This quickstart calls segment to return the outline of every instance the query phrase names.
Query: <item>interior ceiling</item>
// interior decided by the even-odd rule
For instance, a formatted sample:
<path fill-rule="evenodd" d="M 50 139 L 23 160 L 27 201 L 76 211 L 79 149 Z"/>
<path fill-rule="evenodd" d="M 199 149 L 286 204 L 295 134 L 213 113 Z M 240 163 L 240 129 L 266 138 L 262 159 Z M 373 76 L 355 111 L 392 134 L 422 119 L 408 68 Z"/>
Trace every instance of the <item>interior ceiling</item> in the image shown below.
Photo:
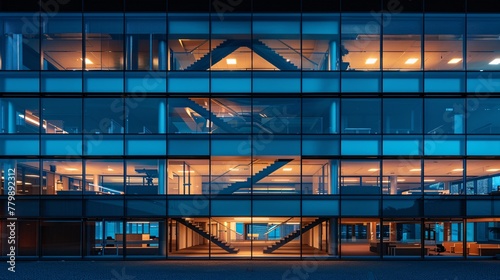
<path fill-rule="evenodd" d="M 403 36 L 385 35 L 383 43 L 383 69 L 390 70 L 421 70 L 420 51 L 422 46 L 420 36 L 412 35 Z M 324 59 L 328 49 L 328 40 L 263 40 L 264 43 L 295 65 L 304 69 L 311 69 L 315 66 L 312 62 L 319 62 Z M 424 59 L 424 68 L 431 70 L 461 70 L 463 63 L 449 64 L 451 58 L 462 58 L 463 41 L 449 36 L 433 36 L 426 36 Z M 105 70 L 121 69 L 123 65 L 123 40 L 114 40 L 106 34 L 97 34 L 101 36 L 89 37 L 86 42 L 86 57 L 92 62 L 86 64 L 87 69 Z M 81 40 L 72 36 L 58 36 L 52 35 L 43 41 L 44 57 L 60 70 L 73 70 L 82 68 L 82 53 Z M 350 69 L 361 70 L 380 69 L 380 39 L 367 35 L 358 35 L 355 39 L 342 41 L 343 46 L 350 52 L 341 59 L 350 64 Z M 212 70 L 277 70 L 276 67 L 246 47 L 241 47 L 212 66 Z M 224 41 L 215 39 L 211 41 L 204 39 L 178 39 L 169 41 L 169 46 L 173 51 L 182 68 L 187 67 Z M 489 39 L 472 41 L 467 42 L 469 69 L 498 70 L 499 65 L 488 65 L 492 60 L 499 57 L 492 50 L 500 49 L 500 40 Z M 409 58 L 419 58 L 414 64 L 405 64 Z M 365 64 L 370 57 L 378 60 L 373 64 Z M 236 59 L 237 64 L 228 64 L 226 59 Z M 301 60 L 300 49 L 304 56 Z"/>

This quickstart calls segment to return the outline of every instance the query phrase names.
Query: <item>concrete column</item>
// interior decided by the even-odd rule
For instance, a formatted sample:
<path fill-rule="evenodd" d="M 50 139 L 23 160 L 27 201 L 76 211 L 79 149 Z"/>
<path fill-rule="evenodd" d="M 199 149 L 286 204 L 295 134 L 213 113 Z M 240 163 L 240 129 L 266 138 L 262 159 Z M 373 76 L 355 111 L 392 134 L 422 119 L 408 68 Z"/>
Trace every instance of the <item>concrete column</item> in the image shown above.
<path fill-rule="evenodd" d="M 5 42 L 6 42 L 5 49 L 5 56 L 4 61 L 5 65 L 4 70 L 23 70 L 23 62 L 22 57 L 23 59 L 22 47 L 23 41 L 22 34 L 7 34 Z"/>
<path fill-rule="evenodd" d="M 161 40 L 157 43 L 159 44 L 158 49 L 158 70 L 167 70 L 168 59 L 167 54 L 167 45 L 165 41 L 163 40 Z"/>
<path fill-rule="evenodd" d="M 167 252 L 167 244 L 166 225 L 168 223 L 164 222 L 159 222 L 158 227 L 159 227 L 158 232 L 158 243 L 160 254 L 160 255 L 165 256 Z"/>
<path fill-rule="evenodd" d="M 334 255 L 334 256 L 338 255 L 338 218 L 330 218 L 329 221 L 329 226 L 328 235 L 329 233 L 328 240 L 328 254 L 330 255 Z"/>
<path fill-rule="evenodd" d="M 126 49 L 127 53 L 126 60 L 126 70 L 138 70 L 138 64 L 139 48 L 138 50 L 139 45 L 138 38 L 132 35 L 127 35 L 126 40 Z"/>
<path fill-rule="evenodd" d="M 164 160 L 159 160 L 158 165 L 158 194 L 165 194 L 166 192 L 166 184 L 167 180 L 166 179 L 166 174 L 165 169 L 166 164 Z"/>
<path fill-rule="evenodd" d="M 99 191 L 99 187 L 98 189 L 99 183 L 99 176 L 98 174 L 94 174 L 93 177 L 93 181 L 94 187 L 93 191 Z"/>
<path fill-rule="evenodd" d="M 389 232 L 390 230 L 389 237 L 389 241 L 397 241 L 397 224 L 393 222 L 390 222 L 389 225 Z"/>
<path fill-rule="evenodd" d="M 330 41 L 329 46 L 329 53 L 328 70 L 333 71 L 337 70 L 338 53 L 337 48 L 337 42 L 333 40 L 334 41 Z"/>
<path fill-rule="evenodd" d="M 376 227 L 377 223 L 375 222 L 371 222 L 369 223 L 370 229 L 369 227 L 370 233 L 370 240 L 375 241 L 377 240 L 376 231 Z M 382 233 L 381 234 L 382 236 Z"/>
<path fill-rule="evenodd" d="M 330 169 L 330 194 L 338 194 L 338 161 L 336 160 L 330 160 L 330 165 L 329 163 Z"/>
<path fill-rule="evenodd" d="M 396 195 L 397 193 L 397 189 L 398 185 L 397 180 L 397 176 L 389 176 L 389 180 L 390 194 L 392 195 Z"/>
<path fill-rule="evenodd" d="M 337 133 L 338 131 L 338 110 L 338 106 L 336 101 L 335 101 L 331 103 L 330 108 L 330 133 Z"/>
<path fill-rule="evenodd" d="M 158 105 L 158 133 L 162 133 L 160 134 L 166 133 L 167 128 L 166 125 L 166 111 L 167 113 L 166 102 L 164 101 L 160 101 Z"/>

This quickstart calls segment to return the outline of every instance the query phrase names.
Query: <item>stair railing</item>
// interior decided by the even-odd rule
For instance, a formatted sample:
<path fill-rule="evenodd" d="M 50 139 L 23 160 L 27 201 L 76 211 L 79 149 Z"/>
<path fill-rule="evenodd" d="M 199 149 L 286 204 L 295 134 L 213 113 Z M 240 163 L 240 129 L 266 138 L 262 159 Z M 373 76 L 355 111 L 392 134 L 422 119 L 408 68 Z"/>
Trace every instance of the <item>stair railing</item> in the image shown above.
<path fill-rule="evenodd" d="M 243 240 L 244 238 L 243 234 L 238 232 L 237 231 L 230 228 L 226 226 L 222 223 L 212 218 L 211 220 L 213 221 L 227 230 L 231 231 L 229 232 L 234 232 L 236 235 L 236 240 Z"/>
<path fill-rule="evenodd" d="M 281 40 L 279 39 L 276 40 L 278 41 L 297 54 L 301 56 L 300 57 L 305 59 L 317 67 L 318 65 L 319 64 L 306 57 L 300 52 L 296 50 Z"/>
<path fill-rule="evenodd" d="M 268 238 L 269 233 L 270 233 L 281 227 L 281 226 L 285 224 L 294 218 L 292 217 L 290 217 L 290 218 L 283 222 L 282 222 L 279 224 L 274 225 L 265 233 L 264 234 L 266 237 L 266 241 Z"/>

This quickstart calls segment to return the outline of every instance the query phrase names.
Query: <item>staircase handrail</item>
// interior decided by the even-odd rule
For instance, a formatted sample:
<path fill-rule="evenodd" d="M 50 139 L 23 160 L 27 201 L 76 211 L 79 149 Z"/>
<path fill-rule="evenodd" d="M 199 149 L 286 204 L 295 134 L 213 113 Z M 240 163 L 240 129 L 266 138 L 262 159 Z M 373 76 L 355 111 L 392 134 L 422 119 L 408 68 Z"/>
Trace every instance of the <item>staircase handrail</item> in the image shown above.
<path fill-rule="evenodd" d="M 237 231 L 230 228 L 226 226 L 220 222 L 212 218 L 211 220 L 217 223 L 218 224 L 219 224 L 230 231 L 236 233 L 236 234 L 242 236 L 243 238 L 243 234 L 238 232 Z"/>
<path fill-rule="evenodd" d="M 265 233 L 264 234 L 264 235 L 268 235 L 271 232 L 275 230 L 280 226 L 286 223 L 292 219 L 294 218 L 292 217 L 290 217 L 290 218 L 283 222 L 279 224 L 273 226 Z"/>

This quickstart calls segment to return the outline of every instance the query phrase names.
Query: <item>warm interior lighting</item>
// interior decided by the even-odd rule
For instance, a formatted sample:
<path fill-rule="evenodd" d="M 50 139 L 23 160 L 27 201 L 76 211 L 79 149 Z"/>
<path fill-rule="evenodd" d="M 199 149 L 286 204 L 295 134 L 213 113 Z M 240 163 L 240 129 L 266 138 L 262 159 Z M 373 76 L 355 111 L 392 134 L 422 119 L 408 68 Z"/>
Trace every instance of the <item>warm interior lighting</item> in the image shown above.
<path fill-rule="evenodd" d="M 437 180 L 435 179 L 424 179 L 424 182 L 434 182 Z"/>
<path fill-rule="evenodd" d="M 359 179 L 345 179 L 341 180 L 344 182 L 359 182 Z"/>
<path fill-rule="evenodd" d="M 226 63 L 229 65 L 235 65 L 237 64 L 237 60 L 233 58 L 229 58 L 231 59 L 226 59 Z"/>
<path fill-rule="evenodd" d="M 453 169 L 452 172 L 459 172 L 465 170 L 462 168 L 456 168 L 458 169 Z"/>
<path fill-rule="evenodd" d="M 449 64 L 456 64 L 462 61 L 462 58 L 455 58 L 451 59 L 448 63 Z"/>
<path fill-rule="evenodd" d="M 237 168 L 229 168 L 230 171 L 239 171 L 239 169 Z"/>
<path fill-rule="evenodd" d="M 89 58 L 85 58 L 85 63 L 86 65 L 90 65 L 94 64 Z M 83 58 L 80 58 L 81 61 L 83 61 Z"/>
<path fill-rule="evenodd" d="M 65 168 L 65 170 L 70 171 L 76 171 L 79 169 L 75 168 Z"/>
<path fill-rule="evenodd" d="M 186 173 L 184 172 L 188 173 L 192 173 L 195 171 L 191 170 L 187 171 L 179 170 L 180 171 L 176 171 L 180 173 Z"/>
<path fill-rule="evenodd" d="M 416 58 L 410 58 L 404 63 L 407 64 L 414 64 L 420 59 Z"/>
<path fill-rule="evenodd" d="M 372 172 L 379 171 L 379 169 L 377 168 L 372 168 L 367 170 L 369 171 L 367 172 Z"/>
<path fill-rule="evenodd" d="M 495 172 L 500 171 L 500 169 L 488 169 L 485 171 L 490 172 Z"/>
<path fill-rule="evenodd" d="M 229 179 L 229 181 L 234 182 L 244 182 L 247 180 L 245 179 L 235 178 L 233 179 Z"/>
<path fill-rule="evenodd" d="M 269 218 L 264 218 L 256 217 L 250 218 L 252 217 L 237 217 L 239 218 L 234 218 L 234 221 L 239 222 L 265 222 L 269 221 Z"/>
<path fill-rule="evenodd" d="M 490 62 L 489 65 L 499 65 L 500 63 L 500 58 L 496 58 Z"/>
<path fill-rule="evenodd" d="M 405 179 L 397 179 L 397 182 L 404 182 L 407 180 Z"/>
<path fill-rule="evenodd" d="M 272 179 L 272 181 L 277 182 L 290 182 L 290 179 Z"/>
<path fill-rule="evenodd" d="M 290 172 L 288 171 L 292 171 L 292 168 L 283 168 L 283 171 Z"/>
<path fill-rule="evenodd" d="M 376 63 L 378 59 L 376 58 L 368 58 L 365 62 L 365 64 L 374 64 Z"/>
<path fill-rule="evenodd" d="M 107 171 L 113 171 L 113 169 L 108 166 Z"/>
<path fill-rule="evenodd" d="M 39 175 L 31 174 L 27 174 L 23 176 L 33 178 L 39 178 Z"/>
<path fill-rule="evenodd" d="M 422 170 L 419 168 L 413 168 L 415 169 L 411 169 L 408 171 L 413 172 L 419 172 Z"/>

